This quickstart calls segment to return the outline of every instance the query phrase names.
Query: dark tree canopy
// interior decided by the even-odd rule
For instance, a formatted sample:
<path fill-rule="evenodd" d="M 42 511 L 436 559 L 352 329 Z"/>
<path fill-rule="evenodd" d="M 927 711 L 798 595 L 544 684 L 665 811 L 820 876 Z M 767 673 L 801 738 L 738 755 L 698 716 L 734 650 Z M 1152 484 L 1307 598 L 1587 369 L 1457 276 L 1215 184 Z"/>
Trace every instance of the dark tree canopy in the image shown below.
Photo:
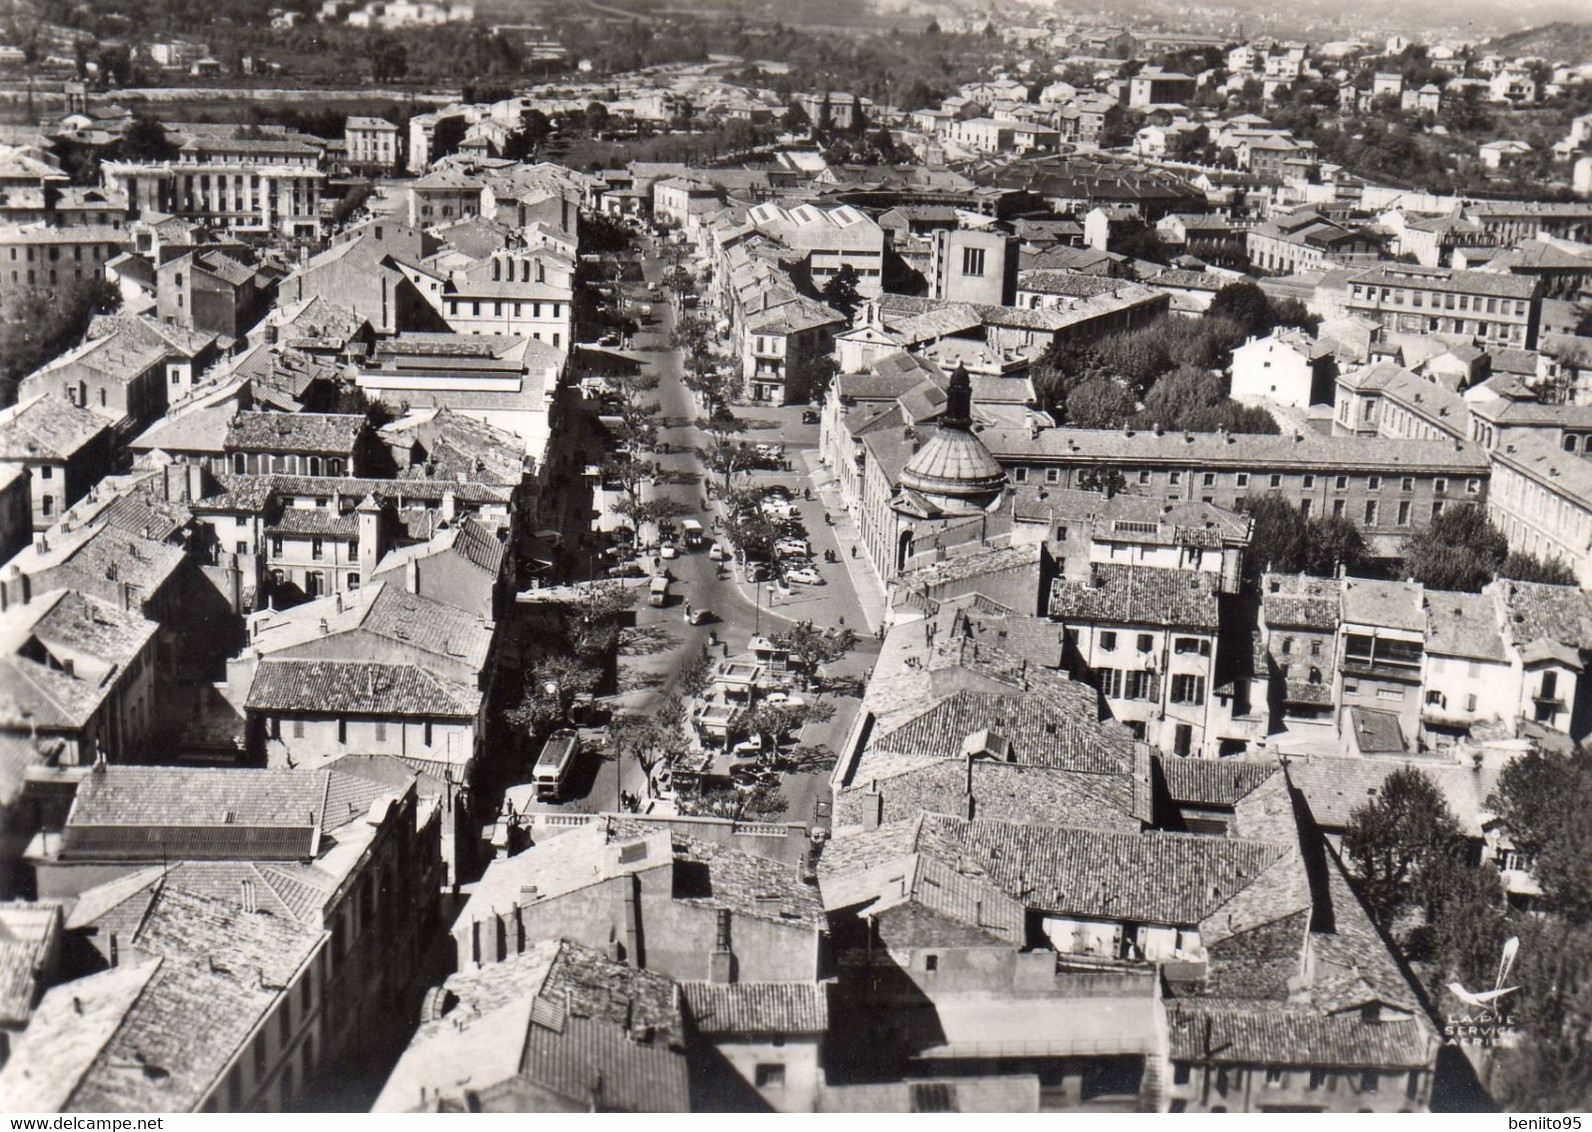
<path fill-rule="evenodd" d="M 849 264 L 843 264 L 821 289 L 820 294 L 826 304 L 850 318 L 860 301 L 861 296 L 859 290 L 860 277 L 856 269 Z"/>
<path fill-rule="evenodd" d="M 1532 872 L 1548 901 L 1562 914 L 1581 924 L 1592 924 L 1592 754 L 1581 750 L 1567 756 L 1535 749 L 1509 763 L 1501 773 L 1491 803 L 1511 833 L 1518 847 L 1535 856 Z"/>
<path fill-rule="evenodd" d="M 1159 380 L 1146 396 L 1141 422 L 1168 428 L 1264 434 L 1277 434 L 1281 430 L 1274 419 L 1263 407 L 1241 405 L 1229 397 L 1226 379 L 1207 370 L 1183 364 Z"/>
<path fill-rule="evenodd" d="M 170 142 L 164 127 L 159 120 L 149 116 L 140 115 L 131 122 L 123 133 L 120 145 L 120 153 L 124 160 L 156 162 L 173 160 L 177 154 L 177 147 Z"/>
<path fill-rule="evenodd" d="M 100 277 L 74 281 L 54 291 L 41 288 L 23 288 L 6 297 L 0 311 L 0 404 L 10 404 L 14 399 L 16 381 L 81 341 L 94 317 L 114 311 L 122 298 L 116 287 Z"/>
<path fill-rule="evenodd" d="M 1362 571 L 1368 556 L 1363 534 L 1350 520 L 1336 516 L 1309 518 L 1289 499 L 1277 494 L 1247 495 L 1238 501 L 1238 508 L 1252 516 L 1253 524 L 1250 548 L 1246 556 L 1246 571 L 1252 579 L 1266 571 L 1309 574 L 1325 577 L 1334 576 L 1340 568 L 1349 575 Z"/>
<path fill-rule="evenodd" d="M 1276 323 L 1268 297 L 1256 283 L 1245 280 L 1223 286 L 1215 295 L 1205 317 L 1214 320 L 1226 320 L 1236 324 L 1246 335 L 1261 336 L 1269 333 Z"/>
<path fill-rule="evenodd" d="M 1585 1110 L 1592 1093 L 1592 906 L 1592 754 L 1579 750 L 1568 755 L 1533 750 L 1505 766 L 1488 806 L 1501 816 L 1517 847 L 1535 856 L 1530 871 L 1542 890 L 1541 909 L 1547 915 L 1510 918 L 1509 930 L 1522 940 L 1513 979 L 1521 987 L 1518 1011 L 1529 1021 L 1516 1048 L 1502 1050 L 1494 1081 L 1499 1100 L 1511 1111 Z"/>
<path fill-rule="evenodd" d="M 1079 383 L 1065 399 L 1065 423 L 1071 427 L 1112 429 L 1121 427 L 1136 414 L 1137 408 L 1132 395 L 1121 382 L 1105 377 L 1089 377 Z"/>
<path fill-rule="evenodd" d="M 1579 580 L 1571 568 L 1556 558 L 1539 558 L 1524 551 L 1512 551 L 1496 572 L 1499 577 L 1531 582 L 1565 585 L 1579 585 Z"/>
<path fill-rule="evenodd" d="M 1426 526 L 1412 533 L 1404 542 L 1403 553 L 1409 575 L 1429 588 L 1473 592 L 1478 592 L 1496 575 L 1508 557 L 1507 539 L 1490 521 L 1482 507 L 1467 503 L 1445 509 Z"/>
<path fill-rule="evenodd" d="M 1458 824 L 1434 781 L 1420 770 L 1401 768 L 1386 776 L 1375 799 L 1361 804 L 1352 812 L 1342 847 L 1363 898 L 1377 923 L 1387 930 L 1407 906 L 1425 904 L 1430 882 L 1435 878 L 1438 862 L 1459 851 L 1461 841 Z"/>

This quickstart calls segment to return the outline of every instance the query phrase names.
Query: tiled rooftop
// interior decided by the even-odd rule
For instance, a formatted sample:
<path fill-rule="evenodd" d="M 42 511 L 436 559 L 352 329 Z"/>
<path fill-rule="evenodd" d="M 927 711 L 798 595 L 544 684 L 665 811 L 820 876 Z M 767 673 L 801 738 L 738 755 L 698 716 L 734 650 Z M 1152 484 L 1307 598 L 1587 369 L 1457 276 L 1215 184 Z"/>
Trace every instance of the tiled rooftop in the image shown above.
<path fill-rule="evenodd" d="M 18 1028 L 27 1024 L 34 1005 L 35 995 L 43 989 L 42 981 L 52 976 L 47 963 L 51 950 L 59 946 L 62 923 L 60 909 L 57 905 L 18 901 L 0 903 L 0 1025 Z"/>
<path fill-rule="evenodd" d="M 365 815 L 372 801 L 391 795 L 391 790 L 358 778 L 327 771 L 113 766 L 96 769 L 80 783 L 65 829 L 70 846 L 72 830 L 104 829 L 231 828 L 237 830 L 305 829 L 324 834 Z"/>
<path fill-rule="evenodd" d="M 86 724 L 115 685 L 107 678 L 129 664 L 155 635 L 158 626 L 138 615 L 75 592 L 62 590 L 36 595 L 30 604 L 12 608 L 0 621 L 0 723 L 13 730 L 74 730 Z M 67 660 L 74 660 L 73 671 L 67 672 Z"/>
<path fill-rule="evenodd" d="M 1102 624 L 1138 624 L 1212 630 L 1219 628 L 1218 578 L 1213 575 L 1161 568 L 1126 565 L 1095 564 L 1090 579 L 1075 580 L 1062 577 L 1054 580 L 1049 604 L 1050 616 L 1067 621 L 1084 621 Z"/>
<path fill-rule="evenodd" d="M 251 619 L 250 646 L 267 656 L 333 635 L 360 631 L 391 640 L 482 670 L 491 646 L 494 625 L 454 607 L 405 590 L 390 582 L 376 582 L 353 594 L 328 596 L 281 611 L 264 612 Z"/>
<path fill-rule="evenodd" d="M 227 433 L 226 446 L 228 450 L 347 455 L 352 451 L 357 438 L 365 426 L 365 418 L 359 414 L 284 413 L 244 411 L 235 416 Z"/>
<path fill-rule="evenodd" d="M 1141 823 L 1135 815 L 1135 783 L 1129 773 L 1088 773 L 1062 768 L 953 757 L 929 758 L 891 753 L 888 748 L 863 754 L 851 785 L 839 792 L 834 803 L 836 827 L 862 826 L 877 813 L 883 822 L 905 821 L 926 812 L 966 815 L 970 807 L 981 818 L 1038 825 L 1067 825 L 1136 833 Z M 882 806 L 874 796 L 875 790 L 883 799 Z"/>
<path fill-rule="evenodd" d="M 718 984 L 687 982 L 680 986 L 695 1030 L 702 1035 L 822 1035 L 829 1026 L 828 993 L 823 983 L 750 983 Z"/>
<path fill-rule="evenodd" d="M 69 459 L 109 427 L 105 419 L 89 410 L 75 406 L 64 398 L 50 395 L 41 395 L 0 413 L 0 460 L 33 461 Z"/>
<path fill-rule="evenodd" d="M 55 1026 L 69 1026 L 80 1044 L 93 1039 L 81 1029 L 72 1003 L 73 983 L 51 993 L 66 999 L 35 1020 L 15 1059 L 0 1076 L 0 1093 L 8 1092 L 7 1079 L 25 1078 L 34 1097 L 51 1096 L 50 1111 L 183 1111 L 196 1109 L 283 994 L 322 945 L 326 933 L 280 917 L 249 914 L 238 906 L 168 889 L 161 892 L 124 948 L 129 984 L 150 970 L 136 994 L 107 993 L 103 1004 L 103 1039 L 85 1063 L 82 1048 L 62 1058 Z M 32 1043 L 36 1039 L 52 1059 L 35 1058 Z M 116 983 L 108 992 L 129 990 Z"/>
<path fill-rule="evenodd" d="M 265 659 L 258 666 L 246 703 L 249 710 L 270 713 L 335 714 L 414 717 L 475 718 L 481 707 L 481 694 L 476 688 L 449 680 L 413 666 L 363 661 L 320 661 Z"/>
<path fill-rule="evenodd" d="M 1390 440 L 1380 437 L 1324 436 L 1308 431 L 1290 436 L 1275 436 L 1143 430 L 1043 429 L 1036 435 L 1027 429 L 989 429 L 979 433 L 985 445 L 1005 465 L 1056 460 L 1081 465 L 1109 462 L 1130 467 L 1237 467 L 1241 469 L 1297 469 L 1305 471 L 1364 469 L 1385 474 L 1423 472 L 1461 476 L 1486 476 L 1490 470 L 1486 454 L 1473 442 L 1437 440 Z"/>
<path fill-rule="evenodd" d="M 1098 720 L 1093 690 L 1078 684 L 1080 694 L 1069 701 L 1039 688 L 1003 693 L 962 690 L 872 733 L 868 749 L 935 759 L 954 758 L 965 754 L 972 736 L 999 737 L 1003 762 L 1104 774 L 1122 773 L 1131 766 L 1132 740 L 1126 730 Z"/>

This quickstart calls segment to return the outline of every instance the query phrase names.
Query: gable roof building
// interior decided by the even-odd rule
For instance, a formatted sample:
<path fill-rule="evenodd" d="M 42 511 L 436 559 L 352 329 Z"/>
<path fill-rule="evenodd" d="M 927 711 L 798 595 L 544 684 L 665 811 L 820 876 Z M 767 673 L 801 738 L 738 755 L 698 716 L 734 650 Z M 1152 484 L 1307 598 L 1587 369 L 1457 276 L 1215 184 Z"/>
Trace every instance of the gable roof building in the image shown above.
<path fill-rule="evenodd" d="M 88 765 L 101 755 L 116 761 L 142 757 L 153 723 L 153 644 L 158 626 L 139 615 L 69 589 L 37 594 L 28 604 L 11 607 L 0 619 L 0 731 L 31 741 L 38 761 L 64 766 Z"/>
<path fill-rule="evenodd" d="M 596 949 L 562 939 L 537 942 L 507 960 L 452 975 L 431 997 L 419 1030 L 393 1071 L 373 1109 L 378 1112 L 426 1111 L 545 1112 L 686 1112 L 690 1106 L 682 1001 L 678 985 L 661 975 L 612 960 Z"/>
<path fill-rule="evenodd" d="M 52 990 L 0 1076 L 0 1093 L 15 1111 L 74 1112 L 239 1110 L 292 1105 L 300 1094 L 294 1073 L 302 1042 L 314 1023 L 306 1014 L 294 1025 L 292 1011 L 298 989 L 328 940 L 328 932 L 280 917 L 253 915 L 238 906 L 172 889 L 160 891 L 126 939 L 122 965 Z M 290 1038 L 277 1053 L 262 1055 L 251 1081 L 249 1052 L 259 1030 L 285 1016 L 280 1028 Z"/>
<path fill-rule="evenodd" d="M 580 934 L 575 941 L 607 948 L 642 967 L 673 978 L 719 982 L 762 981 L 810 981 L 817 978 L 825 924 L 817 891 L 788 864 L 693 836 L 683 828 L 638 830 L 633 835 L 594 824 L 564 833 L 490 865 L 456 921 L 453 934 L 461 971 L 501 962 L 538 941 Z M 626 916 L 619 895 L 633 892 L 641 915 Z"/>

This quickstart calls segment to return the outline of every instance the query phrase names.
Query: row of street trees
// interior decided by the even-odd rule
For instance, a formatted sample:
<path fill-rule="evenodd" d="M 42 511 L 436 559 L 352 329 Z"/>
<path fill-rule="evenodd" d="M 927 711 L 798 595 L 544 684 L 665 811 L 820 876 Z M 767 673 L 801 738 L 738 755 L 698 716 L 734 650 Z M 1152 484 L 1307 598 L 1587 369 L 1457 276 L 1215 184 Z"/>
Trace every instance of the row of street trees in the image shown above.
<path fill-rule="evenodd" d="M 616 448 L 602 464 L 603 484 L 618 488 L 618 496 L 611 506 L 638 538 L 644 525 L 665 521 L 684 512 L 678 501 L 663 497 L 644 499 L 643 485 L 656 481 L 660 465 L 648 457 L 655 451 L 658 440 L 659 402 L 646 396 L 657 389 L 659 380 L 655 374 L 643 372 L 607 378 L 612 416 L 618 419 L 612 431 Z"/>

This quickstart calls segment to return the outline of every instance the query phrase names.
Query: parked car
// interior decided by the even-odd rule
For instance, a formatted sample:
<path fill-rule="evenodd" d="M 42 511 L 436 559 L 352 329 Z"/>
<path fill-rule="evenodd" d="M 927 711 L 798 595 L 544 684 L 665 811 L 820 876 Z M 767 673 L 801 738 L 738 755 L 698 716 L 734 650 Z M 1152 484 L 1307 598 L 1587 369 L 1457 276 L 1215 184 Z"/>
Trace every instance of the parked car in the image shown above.
<path fill-rule="evenodd" d="M 736 758 L 748 758 L 755 757 L 763 753 L 763 746 L 761 740 L 757 738 L 749 738 L 736 744 L 730 749 L 730 753 Z"/>
<path fill-rule="evenodd" d="M 802 411 L 801 418 L 801 424 L 818 424 L 820 419 L 818 412 L 810 409 Z"/>
<path fill-rule="evenodd" d="M 763 702 L 771 706 L 784 707 L 800 707 L 805 706 L 805 699 L 782 690 L 776 690 L 764 695 Z"/>
<path fill-rule="evenodd" d="M 749 791 L 755 789 L 761 785 L 773 786 L 778 784 L 779 776 L 776 772 L 760 770 L 753 766 L 747 765 L 734 768 L 731 772 L 732 783 L 737 789 Z"/>
<path fill-rule="evenodd" d="M 805 567 L 787 571 L 785 575 L 786 580 L 815 586 L 824 584 L 824 580 L 817 570 L 810 567 Z"/>
<path fill-rule="evenodd" d="M 778 540 L 774 546 L 778 553 L 806 556 L 810 555 L 811 551 L 807 540 L 803 538 L 786 537 Z"/>

